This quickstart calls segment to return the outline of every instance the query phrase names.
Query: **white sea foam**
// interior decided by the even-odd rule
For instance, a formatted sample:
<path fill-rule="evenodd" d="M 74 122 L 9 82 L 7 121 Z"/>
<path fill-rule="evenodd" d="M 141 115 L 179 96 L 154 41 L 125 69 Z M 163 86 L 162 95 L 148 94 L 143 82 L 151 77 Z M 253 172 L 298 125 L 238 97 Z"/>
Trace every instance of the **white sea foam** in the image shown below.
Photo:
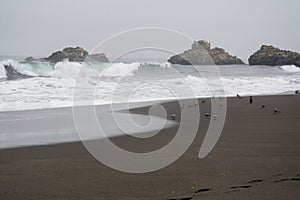
<path fill-rule="evenodd" d="M 89 67 L 85 64 L 72 62 L 65 61 L 63 62 L 59 62 L 55 64 L 54 68 L 55 69 L 48 74 L 52 77 L 75 77 L 79 76 L 82 77 L 97 76 L 98 74 L 98 72 L 96 70 Z"/>
<path fill-rule="evenodd" d="M 0 79 L 6 78 L 7 76 L 6 77 L 6 72 L 3 64 L 2 63 L 1 61 L 0 64 Z"/>
<path fill-rule="evenodd" d="M 279 67 L 285 71 L 290 72 L 300 72 L 300 68 L 294 65 L 286 65 L 285 66 L 281 66 Z"/>
<path fill-rule="evenodd" d="M 119 77 L 126 76 L 134 76 L 134 71 L 138 70 L 140 66 L 140 63 L 124 64 L 126 63 L 111 63 L 113 64 L 108 64 L 108 65 L 103 71 L 100 75 L 113 77 L 117 76 L 121 76 Z"/>
<path fill-rule="evenodd" d="M 25 75 L 32 76 L 38 76 L 38 74 L 36 74 L 32 68 L 33 67 L 29 64 L 24 63 L 20 63 L 16 61 L 12 60 L 3 60 L 5 61 L 1 61 L 1 65 L 3 66 L 5 65 L 9 65 L 13 68 L 18 72 Z"/>
<path fill-rule="evenodd" d="M 103 104 L 129 101 L 134 102 L 153 100 L 199 97 L 205 97 L 215 95 L 223 95 L 232 96 L 238 93 L 242 95 L 267 94 L 272 94 L 298 90 L 300 89 L 300 73 L 297 73 L 294 66 L 292 67 L 295 72 L 285 73 L 281 67 L 271 67 L 259 66 L 251 67 L 238 66 L 220 67 L 219 69 L 223 75 L 221 79 L 209 80 L 209 89 L 206 80 L 199 76 L 199 71 L 209 73 L 210 66 L 199 66 L 196 71 L 193 67 L 185 66 L 173 66 L 167 63 L 157 63 L 153 62 L 133 63 L 129 64 L 123 63 L 115 63 L 111 64 L 107 63 L 96 64 L 86 63 L 60 62 L 55 65 L 47 63 L 19 63 L 15 61 L 8 60 L 0 62 L 1 77 L 5 77 L 4 64 L 9 64 L 20 73 L 38 76 L 47 76 L 46 78 L 38 77 L 27 79 L 21 79 L 12 81 L 4 80 L 0 80 L 0 111 L 19 110 L 73 106 L 73 95 L 76 79 L 85 84 L 80 86 L 80 97 L 83 100 L 94 100 L 94 104 Z M 223 87 L 220 87 L 219 83 L 223 83 Z"/>
<path fill-rule="evenodd" d="M 133 76 L 135 71 L 142 67 L 158 67 L 162 69 L 171 68 L 171 64 L 167 62 L 163 63 L 153 62 L 145 62 L 137 63 L 139 62 L 131 63 L 80 63 L 65 61 L 56 63 L 55 65 L 51 65 L 50 63 L 44 62 L 24 63 L 20 63 L 16 61 L 12 60 L 5 60 L 0 62 L 0 78 L 5 78 L 6 76 L 5 72 L 4 65 L 9 65 L 19 73 L 25 75 L 32 76 L 55 77 L 74 77 L 81 76 L 85 77 L 92 76 L 98 76 L 98 75 L 110 77 Z"/>

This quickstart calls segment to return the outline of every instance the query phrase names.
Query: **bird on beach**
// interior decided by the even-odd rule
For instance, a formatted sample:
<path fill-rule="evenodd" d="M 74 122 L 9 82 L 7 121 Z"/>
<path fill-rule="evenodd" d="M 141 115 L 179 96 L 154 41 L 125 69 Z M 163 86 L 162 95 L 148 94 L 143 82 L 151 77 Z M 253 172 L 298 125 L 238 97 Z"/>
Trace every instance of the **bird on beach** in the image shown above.
<path fill-rule="evenodd" d="M 205 113 L 205 118 L 207 118 L 211 116 L 209 113 Z"/>
<path fill-rule="evenodd" d="M 267 106 L 264 104 L 263 104 L 261 105 L 261 109 L 263 109 Z"/>
<path fill-rule="evenodd" d="M 206 102 L 205 98 L 204 100 L 201 100 L 202 104 Z"/>
<path fill-rule="evenodd" d="M 300 94 L 300 90 L 296 90 L 295 93 L 295 94 L 299 95 Z"/>
<path fill-rule="evenodd" d="M 253 102 L 253 97 L 251 95 L 249 98 L 249 103 L 252 104 Z"/>
<path fill-rule="evenodd" d="M 239 94 L 235 95 L 240 99 L 242 98 Z"/>
<path fill-rule="evenodd" d="M 176 114 L 173 113 L 171 116 L 171 119 L 174 120 L 175 120 Z"/>
<path fill-rule="evenodd" d="M 280 112 L 281 111 L 276 108 L 274 108 L 273 111 L 274 114 L 279 114 Z"/>

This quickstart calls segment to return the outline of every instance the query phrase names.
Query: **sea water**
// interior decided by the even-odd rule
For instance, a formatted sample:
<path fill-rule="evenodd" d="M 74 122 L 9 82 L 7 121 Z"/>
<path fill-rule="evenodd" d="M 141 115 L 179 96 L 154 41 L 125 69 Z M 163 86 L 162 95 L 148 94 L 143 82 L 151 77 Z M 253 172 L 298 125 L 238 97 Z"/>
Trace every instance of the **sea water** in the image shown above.
<path fill-rule="evenodd" d="M 84 89 L 80 90 L 82 96 L 92 98 L 95 105 L 125 102 L 140 102 L 152 100 L 159 100 L 216 96 L 220 95 L 233 96 L 237 94 L 242 95 L 260 95 L 277 94 L 287 92 L 292 92 L 300 89 L 300 68 L 293 66 L 275 66 L 277 67 L 265 66 L 232 65 L 224 66 L 191 66 L 173 65 L 166 62 L 157 63 L 159 62 L 107 63 L 87 63 L 61 62 L 54 64 L 38 62 L 36 63 L 30 63 L 18 62 L 14 60 L 4 60 L 0 62 L 0 111 L 10 111 L 73 106 L 74 92 L 74 88 L 78 86 L 79 80 L 84 80 L 84 82 L 90 90 L 86 94 Z M 8 80 L 6 71 L 3 65 L 9 65 L 20 74 L 26 75 L 31 78 L 25 78 L 13 80 Z M 213 84 L 207 85 L 208 78 L 213 83 L 222 81 L 222 85 L 218 84 Z"/>

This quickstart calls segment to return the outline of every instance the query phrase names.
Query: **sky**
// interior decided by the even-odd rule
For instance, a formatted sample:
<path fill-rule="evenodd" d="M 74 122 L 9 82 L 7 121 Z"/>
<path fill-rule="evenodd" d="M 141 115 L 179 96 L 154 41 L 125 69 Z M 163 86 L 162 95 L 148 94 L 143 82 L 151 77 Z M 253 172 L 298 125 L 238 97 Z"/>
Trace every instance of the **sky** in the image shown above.
<path fill-rule="evenodd" d="M 105 0 L 80 0 L 0 0 L 0 55 L 36 56 L 34 57 L 47 56 L 54 51 L 62 49 L 67 46 L 80 46 L 90 51 L 98 44 L 111 36 L 130 29 L 145 27 L 160 27 L 175 30 L 185 34 L 195 40 L 205 39 L 211 42 L 212 46 L 222 47 L 227 51 L 245 60 L 263 44 L 271 44 L 278 47 L 299 52 L 300 48 L 299 38 L 300 34 L 300 19 L 299 14 L 300 4 L 299 0 L 225 0 Z M 177 54 L 191 46 L 190 42 L 179 42 L 176 48 Z M 170 39 L 166 42 L 173 46 L 178 41 Z M 121 42 L 120 46 L 127 46 L 126 42 Z M 155 35 L 149 34 L 149 37 L 160 37 Z"/>

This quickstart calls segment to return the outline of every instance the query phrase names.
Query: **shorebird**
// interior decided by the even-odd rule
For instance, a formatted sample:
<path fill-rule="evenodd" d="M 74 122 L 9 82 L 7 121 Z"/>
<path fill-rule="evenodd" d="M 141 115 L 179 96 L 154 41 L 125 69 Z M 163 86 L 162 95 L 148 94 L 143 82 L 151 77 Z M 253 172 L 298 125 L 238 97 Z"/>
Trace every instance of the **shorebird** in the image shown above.
<path fill-rule="evenodd" d="M 263 104 L 261 105 L 261 109 L 263 109 L 267 106 L 264 104 Z"/>
<path fill-rule="evenodd" d="M 242 97 L 238 94 L 237 95 L 237 96 L 240 100 Z"/>
<path fill-rule="evenodd" d="M 211 116 L 209 113 L 205 113 L 205 118 L 207 118 Z"/>
<path fill-rule="evenodd" d="M 274 108 L 273 111 L 274 114 L 279 114 L 280 112 L 281 111 L 276 108 Z"/>
<path fill-rule="evenodd" d="M 172 120 L 175 120 L 176 114 L 172 114 L 171 117 Z"/>
<path fill-rule="evenodd" d="M 300 90 L 296 90 L 295 93 L 296 94 L 300 94 Z"/>
<path fill-rule="evenodd" d="M 253 102 L 253 97 L 251 95 L 249 98 L 249 103 L 252 104 Z"/>
<path fill-rule="evenodd" d="M 203 103 L 207 102 L 206 101 L 205 99 L 200 101 Z"/>

